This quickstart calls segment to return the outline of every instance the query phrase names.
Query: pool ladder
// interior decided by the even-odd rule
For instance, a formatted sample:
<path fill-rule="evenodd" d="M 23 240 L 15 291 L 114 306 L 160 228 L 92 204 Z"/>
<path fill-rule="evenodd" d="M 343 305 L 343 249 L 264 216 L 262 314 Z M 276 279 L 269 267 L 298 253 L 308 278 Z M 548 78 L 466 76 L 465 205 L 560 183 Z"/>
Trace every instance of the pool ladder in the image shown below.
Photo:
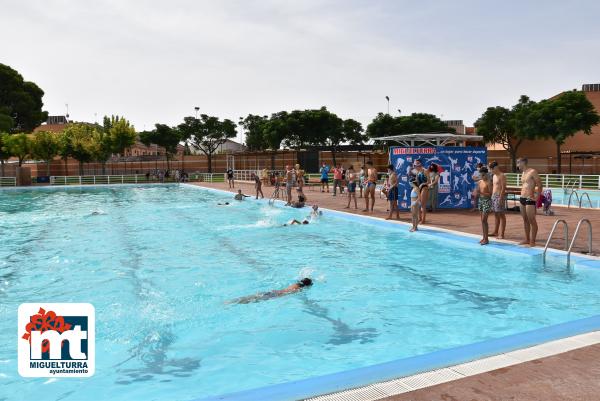
<path fill-rule="evenodd" d="M 573 190 L 569 196 L 568 203 L 568 208 L 570 208 L 571 204 L 571 200 L 574 194 L 579 208 L 583 207 L 582 206 L 582 202 L 584 198 L 585 195 L 585 198 L 586 196 L 591 209 L 593 206 L 591 200 L 588 193 L 586 192 L 582 192 L 580 196 L 577 190 Z"/>
<path fill-rule="evenodd" d="M 566 221 L 562 219 L 557 220 L 554 224 L 546 242 L 543 253 L 543 262 L 545 265 L 546 259 L 546 255 L 549 244 L 559 223 L 562 223 L 564 235 L 564 250 L 567 251 L 567 267 L 570 268 L 570 255 L 580 230 L 582 223 L 586 223 L 588 227 L 588 254 L 591 255 L 592 253 L 592 227 L 591 223 L 588 219 L 584 218 L 584 219 L 579 220 L 570 243 L 570 245 L 568 241 L 568 225 Z"/>

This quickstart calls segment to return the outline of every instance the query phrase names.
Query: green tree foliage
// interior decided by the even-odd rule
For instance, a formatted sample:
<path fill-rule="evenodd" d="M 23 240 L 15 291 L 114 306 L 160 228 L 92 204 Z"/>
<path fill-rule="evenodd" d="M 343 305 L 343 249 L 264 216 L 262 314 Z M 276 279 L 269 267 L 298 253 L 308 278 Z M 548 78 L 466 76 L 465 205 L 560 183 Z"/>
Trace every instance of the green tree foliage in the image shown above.
<path fill-rule="evenodd" d="M 168 169 L 170 169 L 170 161 L 173 155 L 177 154 L 177 147 L 181 139 L 181 134 L 179 129 L 163 124 L 155 124 L 155 129 L 151 131 L 144 131 L 139 134 L 140 140 L 143 143 L 147 146 L 155 144 L 164 148 L 165 150 L 165 155 L 167 162 Z"/>
<path fill-rule="evenodd" d="M 71 157 L 79 162 L 79 175 L 83 175 L 83 167 L 84 163 L 88 163 L 94 160 L 94 137 L 96 137 L 98 129 L 93 125 L 81 123 L 69 125 L 63 132 L 59 140 L 59 153 L 66 163 L 66 158 Z"/>
<path fill-rule="evenodd" d="M 246 118 L 241 118 L 238 124 L 242 127 L 245 133 L 245 143 L 249 150 L 254 151 L 258 151 L 268 149 L 270 145 L 267 139 L 267 131 L 269 120 L 268 116 L 262 116 L 249 114 Z"/>
<path fill-rule="evenodd" d="M 500 106 L 489 107 L 475 123 L 478 134 L 483 136 L 484 142 L 490 144 L 499 144 L 510 154 L 512 166 L 512 171 L 516 172 L 516 160 L 518 148 L 523 143 L 523 138 L 518 137 L 515 130 L 514 121 L 511 110 Z"/>
<path fill-rule="evenodd" d="M 0 176 L 4 177 L 5 171 L 5 166 L 4 164 L 7 159 L 11 157 L 10 149 L 8 145 L 10 135 L 4 132 L 0 132 Z"/>
<path fill-rule="evenodd" d="M 53 158 L 58 155 L 59 149 L 59 144 L 57 136 L 52 133 L 44 131 L 38 131 L 34 136 L 31 142 L 31 154 L 33 158 L 45 161 L 46 163 L 46 175 L 50 176 L 50 164 Z"/>
<path fill-rule="evenodd" d="M 232 121 L 228 119 L 221 120 L 217 117 L 209 116 L 203 113 L 199 119 L 192 117 L 185 117 L 183 123 L 178 126 L 179 131 L 184 132 L 191 140 L 192 145 L 206 155 L 208 160 L 208 171 L 212 173 L 212 155 L 217 151 L 218 147 L 229 139 L 235 137 L 237 133 L 236 128 L 236 124 Z"/>
<path fill-rule="evenodd" d="M 7 139 L 7 146 L 11 155 L 17 157 L 19 166 L 21 166 L 26 157 L 31 154 L 31 141 L 27 135 L 22 133 L 10 135 Z"/>
<path fill-rule="evenodd" d="M 592 127 L 600 122 L 600 118 L 593 105 L 587 98 L 583 92 L 574 90 L 565 92 L 554 98 L 541 101 L 535 107 L 531 115 L 531 125 L 539 137 L 552 140 L 556 143 L 557 173 L 560 174 L 562 169 L 561 147 L 569 137 L 571 137 L 580 131 L 587 135 L 591 134 Z"/>
<path fill-rule="evenodd" d="M 380 112 L 367 127 L 366 133 L 369 138 L 373 138 L 387 136 L 401 135 L 415 133 L 439 132 L 454 133 L 455 129 L 450 127 L 435 115 L 424 113 L 413 113 L 408 116 L 399 116 L 395 117 Z"/>
<path fill-rule="evenodd" d="M 43 104 L 42 99 L 44 92 L 33 82 L 25 81 L 19 73 L 7 65 L 0 64 L 0 131 L 8 131 L 10 134 L 16 131 L 23 132 L 30 132 L 42 122 L 47 119 L 47 112 L 42 111 Z"/>
<path fill-rule="evenodd" d="M 109 118 L 105 115 L 103 122 L 104 133 L 108 135 L 106 141 L 110 144 L 113 153 L 124 155 L 125 149 L 129 148 L 135 144 L 137 136 L 135 129 L 125 118 L 117 116 L 112 116 Z"/>

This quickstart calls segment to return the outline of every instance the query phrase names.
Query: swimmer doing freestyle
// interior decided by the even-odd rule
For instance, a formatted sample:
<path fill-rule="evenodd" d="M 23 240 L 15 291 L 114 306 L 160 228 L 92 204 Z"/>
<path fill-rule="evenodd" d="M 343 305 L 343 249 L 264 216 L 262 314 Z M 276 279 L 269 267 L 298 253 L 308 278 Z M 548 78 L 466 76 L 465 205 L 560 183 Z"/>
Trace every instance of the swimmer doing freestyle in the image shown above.
<path fill-rule="evenodd" d="M 303 288 L 312 286 L 313 282 L 310 278 L 303 278 L 297 282 L 283 289 L 279 290 L 274 290 L 260 293 L 253 295 L 238 298 L 228 302 L 228 303 L 233 304 L 245 304 L 263 301 L 287 295 L 295 293 L 301 291 Z"/>

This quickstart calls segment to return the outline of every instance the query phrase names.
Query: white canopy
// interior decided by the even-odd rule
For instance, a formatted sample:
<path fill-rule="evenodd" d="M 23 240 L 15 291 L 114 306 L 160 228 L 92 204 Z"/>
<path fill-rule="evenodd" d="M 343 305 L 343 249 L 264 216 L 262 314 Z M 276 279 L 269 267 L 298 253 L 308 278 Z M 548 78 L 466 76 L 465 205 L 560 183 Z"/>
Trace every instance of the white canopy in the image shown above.
<path fill-rule="evenodd" d="M 398 143 L 403 146 L 421 146 L 425 145 L 434 146 L 444 146 L 450 143 L 482 142 L 484 137 L 477 135 L 471 135 L 447 133 L 440 132 L 440 133 L 432 132 L 434 133 L 418 133 L 399 135 L 371 138 L 376 141 L 393 141 Z"/>

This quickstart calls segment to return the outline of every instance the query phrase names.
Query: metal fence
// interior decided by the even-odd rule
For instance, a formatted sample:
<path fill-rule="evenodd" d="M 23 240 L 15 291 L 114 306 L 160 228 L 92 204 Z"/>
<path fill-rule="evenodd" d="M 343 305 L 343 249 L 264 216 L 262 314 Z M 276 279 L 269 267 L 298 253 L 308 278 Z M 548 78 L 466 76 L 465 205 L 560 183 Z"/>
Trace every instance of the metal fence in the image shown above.
<path fill-rule="evenodd" d="M 544 187 L 549 188 L 578 189 L 600 189 L 600 175 L 581 175 L 559 174 L 540 174 L 540 178 Z M 521 182 L 521 174 L 515 173 L 506 173 L 507 183 L 508 186 L 520 186 Z"/>
<path fill-rule="evenodd" d="M 0 187 L 11 186 L 16 186 L 16 177 L 0 177 Z"/>
<path fill-rule="evenodd" d="M 73 176 L 51 176 L 49 181 L 50 185 L 90 185 L 113 184 L 136 184 L 141 183 L 176 182 L 174 178 L 170 177 L 160 180 L 153 176 L 147 176 L 144 174 L 136 174 L 134 175 L 95 175 Z M 204 182 L 224 182 L 224 174 L 196 173 L 190 173 L 187 181 Z"/>

